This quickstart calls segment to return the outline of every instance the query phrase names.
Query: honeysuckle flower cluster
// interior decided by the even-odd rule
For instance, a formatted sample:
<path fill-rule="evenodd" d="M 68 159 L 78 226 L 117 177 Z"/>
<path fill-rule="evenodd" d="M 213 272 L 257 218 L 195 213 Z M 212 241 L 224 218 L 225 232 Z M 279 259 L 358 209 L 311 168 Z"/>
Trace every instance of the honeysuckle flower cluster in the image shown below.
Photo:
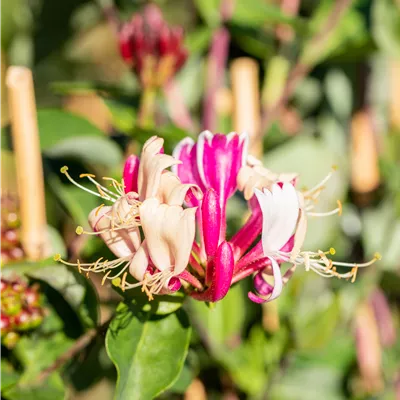
<path fill-rule="evenodd" d="M 30 286 L 18 277 L 10 279 L 1 278 L 1 340 L 3 345 L 10 348 L 14 346 L 18 340 L 21 333 L 38 327 L 42 323 L 44 316 L 44 311 L 38 286 L 34 285 Z"/>
<path fill-rule="evenodd" d="M 214 134 L 205 130 L 196 142 L 191 138 L 182 139 L 171 156 L 163 153 L 163 139 L 154 136 L 144 144 L 140 158 L 134 155 L 130 156 L 125 163 L 122 183 L 110 178 L 102 178 L 109 182 L 108 187 L 99 183 L 92 174 L 81 175 L 95 185 L 97 191 L 93 191 L 75 181 L 64 166 L 62 171 L 71 182 L 110 203 L 96 208 L 89 214 L 89 222 L 94 232 L 86 232 L 79 226 L 77 234 L 98 234 L 117 257 L 113 260 L 98 259 L 95 263 L 69 263 L 56 256 L 63 263 L 77 266 L 80 271 L 104 273 L 103 282 L 108 279 L 123 290 L 141 286 L 151 300 L 155 294 L 172 293 L 182 288 L 190 296 L 200 301 L 215 302 L 221 300 L 233 284 L 253 274 L 254 290 L 247 295 L 256 303 L 270 301 L 278 297 L 297 266 L 302 265 L 322 276 L 355 279 L 359 267 L 366 267 L 380 258 L 378 254 L 369 263 L 355 264 L 332 261 L 329 257 L 335 253 L 333 247 L 327 251 L 307 251 L 302 248 L 307 229 L 307 218 L 312 217 L 323 217 L 341 213 L 341 204 L 334 210 L 324 213 L 314 213 L 314 206 L 326 183 L 332 175 L 333 170 L 311 190 L 301 192 L 296 189 L 297 174 L 276 174 L 264 168 L 260 162 L 247 154 L 248 139 L 246 134 Z M 248 203 L 250 215 L 241 228 L 229 239 L 226 234 L 226 209 L 228 200 L 237 192 L 241 192 Z M 282 263 L 292 264 L 283 274 Z M 338 268 L 348 267 L 351 271 L 340 273 Z"/>
<path fill-rule="evenodd" d="M 120 53 L 124 60 L 136 73 L 143 87 L 158 87 L 162 86 L 181 69 L 185 62 L 188 54 L 183 44 L 183 29 L 180 27 L 171 27 L 166 23 L 160 10 L 156 5 L 151 4 L 146 6 L 141 14 L 135 14 L 131 20 L 122 25 L 119 34 L 119 41 Z"/>

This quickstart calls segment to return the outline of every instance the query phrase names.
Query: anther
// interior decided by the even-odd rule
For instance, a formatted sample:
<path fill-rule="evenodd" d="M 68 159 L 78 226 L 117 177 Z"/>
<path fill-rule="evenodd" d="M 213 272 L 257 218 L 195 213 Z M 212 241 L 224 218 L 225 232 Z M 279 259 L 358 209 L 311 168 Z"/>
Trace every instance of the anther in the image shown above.
<path fill-rule="evenodd" d="M 64 174 L 68 171 L 68 167 L 67 166 L 63 166 L 60 170 L 60 172 Z"/>
<path fill-rule="evenodd" d="M 84 230 L 82 226 L 78 226 L 75 231 L 77 235 L 80 235 L 84 233 Z"/>
<path fill-rule="evenodd" d="M 59 254 L 55 254 L 53 258 L 55 262 L 56 261 L 60 261 L 61 257 L 61 255 Z"/>
<path fill-rule="evenodd" d="M 329 254 L 334 255 L 336 254 L 336 252 L 335 248 L 331 247 L 329 250 Z"/>
<path fill-rule="evenodd" d="M 339 208 L 338 215 L 341 216 L 342 214 L 342 209 L 343 211 L 342 206 L 342 204 L 340 200 L 337 200 L 338 210 Z"/>
<path fill-rule="evenodd" d="M 125 272 L 122 277 L 121 286 L 122 291 L 126 292 L 125 291 L 125 287 L 126 279 L 128 273 L 126 272 Z"/>
<path fill-rule="evenodd" d="M 382 258 L 381 254 L 379 252 L 375 252 L 374 255 L 374 259 L 379 260 L 383 259 Z"/>
<path fill-rule="evenodd" d="M 106 280 L 112 271 L 113 270 L 109 270 L 104 276 L 102 279 L 101 284 L 103 286 Z"/>

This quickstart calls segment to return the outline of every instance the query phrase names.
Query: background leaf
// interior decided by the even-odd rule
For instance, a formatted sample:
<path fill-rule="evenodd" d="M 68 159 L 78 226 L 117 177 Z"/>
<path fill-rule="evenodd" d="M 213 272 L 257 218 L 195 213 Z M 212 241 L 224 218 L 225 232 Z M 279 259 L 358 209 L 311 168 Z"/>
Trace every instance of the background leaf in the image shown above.
<path fill-rule="evenodd" d="M 178 377 L 182 368 L 188 349 L 191 331 L 186 315 L 182 310 L 161 318 L 151 318 L 150 314 L 141 312 L 125 303 L 120 303 L 115 317 L 111 323 L 107 332 L 106 341 L 107 350 L 118 371 L 118 379 L 115 397 L 119 400 L 133 400 L 138 399 L 145 400 L 153 398 L 171 386 Z"/>

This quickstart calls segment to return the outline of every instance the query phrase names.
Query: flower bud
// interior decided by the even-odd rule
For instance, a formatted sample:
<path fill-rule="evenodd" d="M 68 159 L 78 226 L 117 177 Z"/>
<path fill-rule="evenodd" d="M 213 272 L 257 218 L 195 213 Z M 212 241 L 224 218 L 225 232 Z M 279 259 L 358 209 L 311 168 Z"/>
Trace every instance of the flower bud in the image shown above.
<path fill-rule="evenodd" d="M 162 86 L 181 69 L 187 58 L 187 52 L 183 45 L 184 34 L 181 27 L 170 27 L 164 20 L 160 9 L 154 5 L 147 5 L 141 14 L 134 15 L 132 19 L 123 25 L 119 33 L 119 44 L 121 56 L 124 60 L 133 70 L 138 76 L 141 82 L 144 87 L 158 87 Z"/>
<path fill-rule="evenodd" d="M 6 315 L 2 314 L 1 315 L 1 321 L 0 325 L 1 329 L 1 336 L 5 335 L 8 331 L 10 331 L 12 325 L 11 320 L 11 318 Z"/>
<path fill-rule="evenodd" d="M 2 339 L 2 344 L 8 348 L 13 348 L 16 344 L 18 342 L 19 336 L 16 332 L 8 332 Z"/>
<path fill-rule="evenodd" d="M 30 329 L 36 328 L 37 327 L 42 323 L 43 319 L 43 313 L 42 309 L 38 308 L 34 308 L 36 309 L 31 309 L 30 314 Z"/>
<path fill-rule="evenodd" d="M 37 307 L 39 306 L 40 296 L 36 289 L 31 288 L 27 288 L 25 292 L 25 301 L 29 307 Z"/>
<path fill-rule="evenodd" d="M 15 317 L 14 321 L 17 330 L 25 330 L 30 329 L 30 313 L 26 310 L 24 309 Z"/>

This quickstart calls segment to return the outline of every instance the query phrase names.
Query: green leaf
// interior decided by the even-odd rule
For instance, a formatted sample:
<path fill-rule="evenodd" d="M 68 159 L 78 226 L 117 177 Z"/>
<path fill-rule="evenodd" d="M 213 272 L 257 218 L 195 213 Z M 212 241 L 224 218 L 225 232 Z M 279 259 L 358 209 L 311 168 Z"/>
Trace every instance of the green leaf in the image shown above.
<path fill-rule="evenodd" d="M 169 390 L 172 392 L 177 393 L 181 393 L 183 394 L 189 386 L 193 380 L 194 376 L 192 369 L 185 363 L 178 378 L 173 385 Z"/>
<path fill-rule="evenodd" d="M 195 0 L 195 5 L 197 9 L 201 16 L 204 20 L 209 26 L 214 27 L 218 25 L 220 21 L 220 4 L 221 0 Z"/>
<path fill-rule="evenodd" d="M 243 287 L 240 283 L 231 288 L 225 298 L 209 307 L 203 302 L 195 301 L 191 301 L 191 312 L 193 312 L 193 316 L 197 322 L 206 332 L 213 350 L 218 354 L 227 346 L 231 346 L 240 339 L 241 332 L 243 329 L 246 314 L 246 304 L 247 300 L 244 294 Z"/>
<path fill-rule="evenodd" d="M 116 399 L 143 400 L 154 398 L 172 385 L 180 375 L 188 349 L 191 331 L 186 314 L 181 309 L 176 313 L 160 318 L 151 317 L 149 313 L 140 312 L 136 308 L 120 302 L 115 317 L 110 324 L 106 337 L 106 346 L 109 356 L 116 366 L 118 373 L 118 380 L 116 390 Z"/>
<path fill-rule="evenodd" d="M 371 258 L 375 252 L 379 252 L 383 257 L 379 264 L 380 269 L 396 271 L 398 267 L 398 263 L 400 256 L 400 249 L 399 245 L 400 237 L 400 221 L 397 215 L 392 199 L 388 198 L 378 207 L 373 209 L 369 209 L 364 212 L 362 216 L 363 225 L 362 238 L 366 253 Z"/>
<path fill-rule="evenodd" d="M 124 292 L 118 287 L 113 287 L 123 298 L 124 296 L 126 302 L 131 304 L 137 310 L 143 312 L 149 312 L 149 313 L 161 316 L 163 315 L 167 315 L 176 311 L 182 307 L 185 297 L 184 293 L 180 292 L 176 292 L 171 294 L 161 296 L 157 296 L 151 301 L 149 301 L 147 295 L 142 291 L 140 287 L 134 288 Z"/>
<path fill-rule="evenodd" d="M 104 98 L 104 102 L 108 108 L 111 113 L 113 126 L 119 131 L 129 134 L 134 129 L 136 122 L 136 110 L 133 106 L 122 101 L 116 99 L 112 99 Z"/>
<path fill-rule="evenodd" d="M 352 110 L 353 101 L 352 88 L 351 83 L 345 73 L 339 70 L 333 69 L 328 72 L 325 78 L 325 89 L 328 100 L 331 107 L 335 114 L 342 120 L 346 121 L 350 117 Z"/>
<path fill-rule="evenodd" d="M 77 137 L 66 139 L 46 151 L 46 155 L 55 158 L 68 158 L 77 160 L 83 163 L 94 164 L 99 164 L 109 168 L 113 167 L 122 161 L 123 155 L 118 145 L 106 137 L 77 136 Z"/>
<path fill-rule="evenodd" d="M 340 304 L 338 298 L 334 297 L 329 291 L 325 291 L 312 297 L 300 296 L 296 305 L 296 310 L 293 314 L 294 331 L 297 343 L 299 348 L 315 349 L 324 346 L 333 334 L 340 315 Z M 315 285 L 309 279 L 307 283 Z M 315 302 L 315 298 L 318 298 L 318 303 Z M 318 276 L 312 279 L 319 279 Z"/>
<path fill-rule="evenodd" d="M 40 137 L 41 150 L 49 150 L 65 140 L 82 136 L 97 136 L 101 137 L 105 135 L 102 131 L 85 119 L 72 113 L 56 109 L 40 109 L 37 114 Z"/>
<path fill-rule="evenodd" d="M 296 105 L 296 109 L 300 110 L 302 115 L 307 115 L 313 112 L 320 104 L 322 96 L 322 91 L 320 82 L 318 79 L 311 77 L 307 77 L 301 81 L 296 88 L 294 96 L 294 100 Z"/>
<path fill-rule="evenodd" d="M 313 41 L 313 37 L 325 29 L 327 19 L 331 13 L 336 2 L 331 0 L 326 0 L 320 2 L 309 23 L 310 28 L 310 40 L 305 41 L 302 53 L 300 58 L 302 62 L 308 65 L 314 65 L 321 62 L 327 58 L 346 50 L 348 47 L 355 48 L 359 48 L 367 45 L 368 39 L 368 32 L 365 25 L 363 15 L 354 8 L 349 8 L 341 17 L 337 25 L 321 40 L 317 42 Z"/>
<path fill-rule="evenodd" d="M 49 225 L 47 227 L 49 242 L 49 243 L 52 253 L 56 253 L 62 255 L 60 256 L 64 257 L 67 255 L 67 251 L 66 246 L 62 237 L 57 229 Z"/>
<path fill-rule="evenodd" d="M 90 327 L 96 325 L 98 318 L 98 314 L 97 297 L 96 292 L 91 283 L 75 269 L 61 264 L 56 264 L 52 258 L 36 263 L 25 262 L 20 264 L 13 264 L 2 268 L 2 272 L 6 277 L 15 273 L 25 275 L 30 278 L 36 279 L 45 283 L 57 291 L 79 317 L 81 321 L 85 326 Z"/>
<path fill-rule="evenodd" d="M 1 27 L 2 25 L 1 34 L 1 43 L 2 49 L 7 49 L 15 36 L 21 22 L 21 18 L 17 19 L 23 12 L 24 4 L 22 0 L 3 0 L 1 6 Z"/>
<path fill-rule="evenodd" d="M 236 385 L 248 394 L 257 398 L 261 393 L 267 382 L 267 375 L 265 367 L 264 350 L 267 340 L 265 334 L 260 326 L 254 326 L 251 331 L 248 339 L 238 347 L 229 352 L 223 354 L 222 361 L 225 366 L 230 372 Z"/>
<path fill-rule="evenodd" d="M 65 336 L 62 331 L 44 338 L 36 337 L 22 337 L 18 342 L 14 350 L 15 355 L 22 365 L 24 369 L 18 384 L 12 387 L 4 393 L 6 399 L 17 400 L 29 399 L 36 400 L 59 400 L 64 399 L 65 391 L 63 381 L 58 373 L 51 374 L 47 380 L 42 383 L 38 382 L 37 377 L 41 372 L 54 363 L 54 361 L 70 347 L 73 341 Z"/>
<path fill-rule="evenodd" d="M 63 382 L 59 374 L 54 373 L 45 382 L 41 384 L 35 383 L 28 385 L 27 384 L 21 385 L 16 385 L 5 391 L 2 395 L 5 399 L 10 400 L 64 400 L 66 395 L 66 390 L 64 386 Z"/>
<path fill-rule="evenodd" d="M 7 360 L 2 358 L 1 361 L 1 390 L 2 392 L 6 389 L 14 385 L 18 382 L 20 375 Z"/>
<path fill-rule="evenodd" d="M 46 173 L 47 176 L 46 183 L 49 189 L 54 195 L 59 202 L 71 216 L 76 224 L 84 227 L 88 226 L 88 216 L 91 210 L 100 205 L 97 197 L 90 194 L 73 185 L 63 184 L 58 175 L 51 170 Z"/>
<path fill-rule="evenodd" d="M 234 23 L 238 25 L 243 25 L 253 27 L 265 26 L 266 24 L 283 23 L 293 26 L 291 27 L 302 29 L 304 32 L 305 25 L 303 20 L 298 17 L 291 17 L 281 11 L 279 7 L 263 1 L 261 0 L 235 0 L 234 11 L 231 20 Z"/>
<path fill-rule="evenodd" d="M 373 8 L 372 12 L 373 20 L 373 35 L 375 40 L 380 48 L 392 58 L 400 57 L 400 43 L 399 39 L 400 35 L 400 5 L 394 0 L 381 0 L 373 2 Z"/>
<path fill-rule="evenodd" d="M 208 48 L 212 35 L 212 30 L 208 27 L 201 27 L 193 31 L 186 34 L 185 39 L 185 46 L 188 50 L 190 54 L 196 53 L 200 53 L 204 51 Z"/>

